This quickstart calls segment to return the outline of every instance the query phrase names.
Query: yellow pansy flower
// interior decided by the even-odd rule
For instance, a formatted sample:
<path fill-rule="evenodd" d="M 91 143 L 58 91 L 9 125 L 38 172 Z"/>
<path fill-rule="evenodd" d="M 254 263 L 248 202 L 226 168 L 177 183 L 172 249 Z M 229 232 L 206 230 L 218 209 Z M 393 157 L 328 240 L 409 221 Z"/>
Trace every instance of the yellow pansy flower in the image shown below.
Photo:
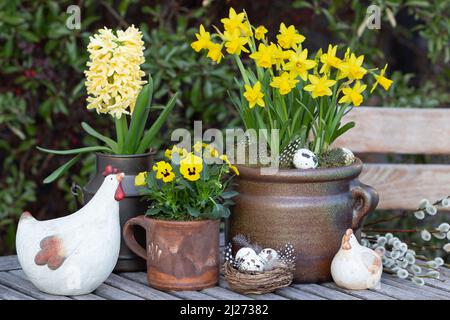
<path fill-rule="evenodd" d="M 314 98 L 324 96 L 331 96 L 332 92 L 330 88 L 332 86 L 336 83 L 336 82 L 337 81 L 328 79 L 326 75 L 325 75 L 321 77 L 320 78 L 314 75 L 309 75 L 310 84 L 309 84 L 304 87 L 304 90 L 312 93 L 312 97 Z"/>
<path fill-rule="evenodd" d="M 173 155 L 176 154 L 181 158 L 185 157 L 187 154 L 188 153 L 186 149 L 184 148 L 178 148 L 177 146 L 173 146 L 172 149 L 168 149 L 165 151 L 165 155 L 168 159 L 172 159 Z"/>
<path fill-rule="evenodd" d="M 264 39 L 265 38 L 265 34 L 269 31 L 262 25 L 260 26 L 258 26 L 255 30 L 255 39 L 260 40 Z"/>
<path fill-rule="evenodd" d="M 144 172 L 140 172 L 139 174 L 135 176 L 134 185 L 137 186 L 145 186 L 146 184 L 146 178 L 148 173 L 145 170 Z"/>
<path fill-rule="evenodd" d="M 292 48 L 295 50 L 297 49 L 297 45 L 301 43 L 305 40 L 305 37 L 297 32 L 297 31 L 293 25 L 291 25 L 288 27 L 283 23 L 280 24 L 280 28 L 279 30 L 280 34 L 277 35 L 277 38 L 278 42 L 282 48 L 287 49 Z"/>
<path fill-rule="evenodd" d="M 367 72 L 368 71 L 364 68 L 362 66 L 364 59 L 364 55 L 362 55 L 358 57 L 356 57 L 354 53 L 351 53 L 350 57 L 349 57 L 341 63 L 340 63 L 338 67 L 341 72 L 340 76 L 339 77 L 340 79 L 346 77 L 350 80 L 355 80 L 362 79 Z"/>
<path fill-rule="evenodd" d="M 261 106 L 259 107 L 264 107 L 265 105 L 263 98 L 264 96 L 263 92 L 261 92 L 261 84 L 258 80 L 252 88 L 250 85 L 245 85 L 245 90 L 246 90 L 243 95 L 249 103 L 249 107 L 252 108 L 256 105 Z"/>
<path fill-rule="evenodd" d="M 232 165 L 228 157 L 226 156 L 228 155 L 222 155 L 218 158 L 220 159 L 227 164 L 230 169 L 237 175 L 239 175 L 239 172 L 236 166 Z"/>
<path fill-rule="evenodd" d="M 393 82 L 392 80 L 385 77 L 384 75 L 386 71 L 388 65 L 386 64 L 384 68 L 380 71 L 380 75 L 375 75 L 376 82 L 374 84 L 371 89 L 370 93 L 372 93 L 374 91 L 378 84 L 380 84 L 386 91 L 389 90 L 389 89 Z"/>
<path fill-rule="evenodd" d="M 308 51 L 309 50 L 305 49 L 299 53 L 292 54 L 288 62 L 284 65 L 284 70 L 289 71 L 291 75 L 295 77 L 300 76 L 301 79 L 305 81 L 307 80 L 308 71 L 316 66 L 316 61 L 307 59 Z"/>
<path fill-rule="evenodd" d="M 255 60 L 256 65 L 260 67 L 266 68 L 270 68 L 275 62 L 274 51 L 273 45 L 269 46 L 267 46 L 262 43 L 260 43 L 258 47 L 258 51 L 254 52 L 249 57 Z"/>
<path fill-rule="evenodd" d="M 250 52 L 244 47 L 248 42 L 248 38 L 242 37 L 241 38 L 240 31 L 236 29 L 232 32 L 226 31 L 224 32 L 224 36 L 226 51 L 230 54 L 236 54 L 238 55 L 243 51 L 247 53 Z"/>
<path fill-rule="evenodd" d="M 337 45 L 333 46 L 329 43 L 327 53 L 325 53 L 320 56 L 320 60 L 322 64 L 322 66 L 320 70 L 320 73 L 328 73 L 330 69 L 330 67 L 338 68 L 342 62 L 341 58 L 336 57 L 337 49 Z"/>
<path fill-rule="evenodd" d="M 190 152 L 187 156 L 180 161 L 180 172 L 183 176 L 186 179 L 190 181 L 197 181 L 200 177 L 200 173 L 202 172 L 203 168 L 203 159 L 197 156 Z"/>
<path fill-rule="evenodd" d="M 215 148 L 211 146 L 207 146 L 206 148 L 209 152 L 210 156 L 215 158 L 219 157 L 219 151 Z"/>
<path fill-rule="evenodd" d="M 242 31 L 241 30 L 241 26 L 242 28 L 243 21 L 245 18 L 245 14 L 246 13 L 242 12 L 238 14 L 236 12 L 233 8 L 230 8 L 229 12 L 229 16 L 230 17 L 221 19 L 221 21 L 223 24 L 225 31 L 232 32 L 236 30 Z"/>
<path fill-rule="evenodd" d="M 197 39 L 198 40 L 192 43 L 191 42 L 191 47 L 197 52 L 201 51 L 203 49 L 208 49 L 211 44 L 211 39 L 210 32 L 206 32 L 204 27 L 201 23 L 199 30 L 199 33 L 196 33 L 195 35 Z"/>
<path fill-rule="evenodd" d="M 347 87 L 349 88 L 344 88 L 342 91 L 344 95 L 339 101 L 339 103 L 351 103 L 355 106 L 359 106 L 363 101 L 363 97 L 361 93 L 365 90 L 367 86 L 358 81 L 357 80 L 353 88 Z"/>
<path fill-rule="evenodd" d="M 212 42 L 208 48 L 208 52 L 207 57 L 209 58 L 213 61 L 219 64 L 224 55 L 223 54 L 221 50 L 222 48 L 220 44 L 213 43 Z"/>
<path fill-rule="evenodd" d="M 173 181 L 175 177 L 175 175 L 172 170 L 172 166 L 168 163 L 164 161 L 160 161 L 153 165 L 153 171 L 156 171 L 156 178 L 161 180 L 166 183 L 169 182 Z"/>
<path fill-rule="evenodd" d="M 278 88 L 281 95 L 284 95 L 289 93 L 296 85 L 299 81 L 300 80 L 295 79 L 291 74 L 287 72 L 283 72 L 280 76 L 276 77 L 273 78 L 271 83 L 270 84 L 271 87 Z"/>

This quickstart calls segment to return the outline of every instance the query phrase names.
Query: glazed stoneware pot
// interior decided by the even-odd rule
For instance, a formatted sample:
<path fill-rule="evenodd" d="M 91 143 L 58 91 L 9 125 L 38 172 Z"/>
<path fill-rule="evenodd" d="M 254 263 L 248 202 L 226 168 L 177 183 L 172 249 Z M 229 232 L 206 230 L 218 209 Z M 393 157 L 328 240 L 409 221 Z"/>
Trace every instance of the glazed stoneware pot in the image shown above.
<path fill-rule="evenodd" d="M 83 189 L 84 201 L 86 203 L 94 196 L 104 179 L 102 173 L 108 164 L 126 174 L 122 182 L 123 189 L 125 193 L 125 198 L 120 203 L 120 225 L 122 229 L 126 221 L 141 214 L 146 211 L 147 207 L 145 202 L 141 201 L 141 197 L 134 185 L 134 179 L 136 174 L 143 171 L 150 171 L 152 167 L 154 152 L 137 155 L 113 155 L 96 153 L 96 172 L 93 177 Z M 144 271 L 146 267 L 144 260 L 137 256 L 127 247 L 122 238 L 120 249 L 119 258 L 114 271 L 121 272 Z M 145 244 L 145 233 L 141 230 L 137 230 L 136 237 L 141 244 Z"/>
<path fill-rule="evenodd" d="M 339 249 L 342 237 L 348 228 L 352 228 L 356 231 L 361 227 L 364 217 L 378 205 L 378 195 L 374 189 L 359 182 L 357 178 L 361 172 L 363 164 L 358 158 L 353 165 L 337 168 L 329 168 L 309 170 L 291 169 L 280 169 L 276 175 L 261 175 L 259 168 L 239 166 L 238 190 L 240 194 L 234 199 L 236 203 L 230 221 L 229 233 L 230 238 L 238 234 L 242 234 L 250 237 L 252 241 L 267 247 L 277 248 L 287 243 L 291 243 L 295 246 L 296 258 L 296 268 L 294 281 L 298 283 L 306 283 L 323 282 L 331 280 L 330 268 L 333 257 Z"/>
<path fill-rule="evenodd" d="M 199 290 L 210 287 L 215 286 L 219 280 L 219 231 L 220 222 L 216 220 L 207 220 L 183 222 L 151 219 L 144 216 L 140 216 L 131 219 L 126 223 L 123 232 L 123 236 L 128 247 L 141 257 L 147 260 L 147 276 L 149 285 L 161 290 Z M 136 242 L 133 231 L 135 224 L 146 230 L 146 245 L 145 249 Z"/>

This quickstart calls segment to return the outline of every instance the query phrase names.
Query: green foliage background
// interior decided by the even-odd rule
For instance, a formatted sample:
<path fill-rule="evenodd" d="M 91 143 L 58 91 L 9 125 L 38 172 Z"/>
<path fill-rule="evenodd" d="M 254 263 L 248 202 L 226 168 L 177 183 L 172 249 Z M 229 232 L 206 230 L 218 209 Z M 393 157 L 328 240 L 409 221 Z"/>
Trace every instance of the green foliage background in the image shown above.
<path fill-rule="evenodd" d="M 182 91 L 181 105 L 169 120 L 158 142 L 162 147 L 166 144 L 171 130 L 178 127 L 192 127 L 192 120 L 203 120 L 203 126 L 225 128 L 239 125 L 235 112 L 228 99 L 228 90 L 234 90 L 233 65 L 224 63 L 217 66 L 194 52 L 189 46 L 200 23 L 218 25 L 230 5 L 240 10 L 245 8 L 254 24 L 265 24 L 269 30 L 276 32 L 281 21 L 298 26 L 307 39 L 305 45 L 314 50 L 331 43 L 350 45 L 353 51 L 365 54 L 368 62 L 374 66 L 388 60 L 395 84 L 389 93 L 373 97 L 367 104 L 403 107 L 447 107 L 450 100 L 448 91 L 450 50 L 449 2 L 436 0 L 427 1 L 411 0 L 383 1 L 332 0 L 288 1 L 189 1 L 177 0 L 155 1 L 119 0 L 86 1 L 46 0 L 0 0 L 0 245 L 0 254 L 13 253 L 16 223 L 22 211 L 28 210 L 40 219 L 63 215 L 75 209 L 75 202 L 69 188 L 73 182 L 84 185 L 93 169 L 94 160 L 91 156 L 70 170 L 71 174 L 50 185 L 42 185 L 41 180 L 67 159 L 37 152 L 35 144 L 54 149 L 73 148 L 92 144 L 79 125 L 84 120 L 104 134 L 114 135 L 114 128 L 109 118 L 86 110 L 83 72 L 87 59 L 86 47 L 90 36 L 100 27 L 121 28 L 134 24 L 143 30 L 146 46 L 144 71 L 152 73 L 155 83 L 155 102 L 164 105 L 170 92 Z M 381 30 L 369 30 L 361 28 L 369 4 L 378 4 L 381 9 Z M 81 30 L 70 30 L 66 27 L 67 7 L 75 4 L 81 7 Z"/>

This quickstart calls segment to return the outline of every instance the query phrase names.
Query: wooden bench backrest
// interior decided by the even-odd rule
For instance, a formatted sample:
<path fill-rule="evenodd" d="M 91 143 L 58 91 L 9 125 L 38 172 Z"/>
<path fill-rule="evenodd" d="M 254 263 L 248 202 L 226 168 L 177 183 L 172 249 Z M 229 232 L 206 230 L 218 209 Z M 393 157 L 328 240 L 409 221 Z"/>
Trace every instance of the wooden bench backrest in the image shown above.
<path fill-rule="evenodd" d="M 335 142 L 336 146 L 341 146 L 349 148 L 355 153 L 415 154 L 440 155 L 450 155 L 450 109 L 422 109 L 371 107 L 359 107 L 354 109 L 345 117 L 344 122 L 355 121 L 356 126 L 341 137 Z M 450 165 L 444 164 L 386 164 L 366 163 L 360 177 L 361 181 L 372 186 L 379 192 L 380 198 L 378 209 L 401 209 L 412 210 L 416 209 L 421 199 L 426 198 L 432 201 L 438 200 L 450 194 Z"/>

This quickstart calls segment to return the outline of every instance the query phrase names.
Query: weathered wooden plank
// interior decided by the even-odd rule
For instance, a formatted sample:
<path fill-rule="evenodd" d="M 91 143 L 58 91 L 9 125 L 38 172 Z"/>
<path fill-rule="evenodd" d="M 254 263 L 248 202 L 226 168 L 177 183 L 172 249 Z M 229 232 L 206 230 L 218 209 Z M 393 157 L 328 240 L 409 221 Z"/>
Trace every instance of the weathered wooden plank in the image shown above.
<path fill-rule="evenodd" d="M 416 293 L 430 298 L 436 300 L 446 300 L 450 299 L 450 295 L 446 292 L 434 288 L 415 285 L 410 280 L 406 280 L 400 279 L 391 275 L 383 274 L 381 282 L 384 283 L 401 288 L 405 290 L 410 290 Z"/>
<path fill-rule="evenodd" d="M 253 299 L 260 300 L 289 300 L 284 297 L 272 293 L 268 293 L 266 294 L 254 294 L 246 295 L 249 297 Z M 220 277 L 219 286 L 227 290 L 232 291 L 229 287 L 228 283 L 226 281 L 223 275 Z"/>
<path fill-rule="evenodd" d="M 433 201 L 446 197 L 448 192 L 442 186 L 447 185 L 450 180 L 450 165 L 418 165 L 396 164 L 364 164 L 360 179 L 364 183 L 370 185 L 378 191 L 380 199 L 377 209 L 399 209 L 416 210 L 421 199 L 426 198 Z"/>
<path fill-rule="evenodd" d="M 126 277 L 127 273 L 124 273 L 119 276 L 115 274 L 111 274 L 105 283 L 109 285 L 143 298 L 149 300 L 179 300 L 179 298 L 160 291 L 153 288 L 149 287 L 147 283 L 137 282 L 133 279 Z M 146 278 L 144 273 L 133 273 L 138 275 L 141 274 Z"/>
<path fill-rule="evenodd" d="M 349 148 L 355 152 L 362 153 L 370 153 L 419 154 L 450 154 L 450 114 L 450 109 L 425 109 L 403 108 L 369 107 L 357 107 L 345 116 L 343 123 L 350 121 L 355 121 L 356 126 L 338 139 L 335 144 Z"/>
<path fill-rule="evenodd" d="M 301 291 L 296 289 L 292 287 L 288 287 L 277 290 L 275 293 L 278 295 L 285 297 L 289 299 L 298 300 L 326 300 L 325 298 L 306 292 Z"/>
<path fill-rule="evenodd" d="M 7 271 L 14 270 L 22 268 L 21 267 L 17 258 L 17 256 L 13 255 L 9 256 L 6 256 L 0 257 L 0 272 L 3 271 Z"/>
<path fill-rule="evenodd" d="M 111 286 L 104 283 L 98 287 L 94 292 L 94 294 L 104 298 L 108 300 L 144 300 L 144 299 L 138 296 L 121 290 Z"/>
<path fill-rule="evenodd" d="M 67 297 L 47 294 L 37 289 L 30 281 L 23 278 L 16 274 L 20 273 L 24 274 L 22 270 L 16 270 L 8 272 L 0 272 L 0 284 L 13 289 L 22 293 L 28 296 L 41 300 L 72 300 Z"/>
<path fill-rule="evenodd" d="M 427 287 L 431 287 L 442 290 L 448 292 L 450 292 L 450 283 L 447 279 L 447 281 L 445 281 L 434 279 L 425 279 L 425 282 Z"/>
<path fill-rule="evenodd" d="M 33 297 L 26 295 L 20 292 L 7 287 L 2 285 L 0 285 L 0 300 L 35 300 Z"/>
<path fill-rule="evenodd" d="M 212 287 L 214 288 L 209 288 L 201 290 L 202 293 L 209 295 L 218 299 L 227 300 L 253 300 L 252 298 L 244 295 L 239 294 L 229 290 L 219 287 Z"/>
<path fill-rule="evenodd" d="M 341 288 L 337 286 L 333 283 L 322 283 L 320 285 L 328 288 L 334 290 L 345 293 L 349 295 L 355 296 L 355 297 L 367 300 L 396 300 L 393 297 L 376 292 L 369 290 L 349 290 Z"/>
<path fill-rule="evenodd" d="M 69 297 L 75 300 L 106 300 L 105 298 L 98 296 L 94 294 L 88 294 L 84 295 L 71 296 Z"/>
<path fill-rule="evenodd" d="M 370 290 L 394 297 L 394 298 L 402 300 L 431 300 L 431 298 L 429 297 L 425 297 L 422 295 L 409 289 L 407 290 L 393 286 L 384 282 L 383 284 L 382 282 L 380 288 L 370 289 Z"/>
<path fill-rule="evenodd" d="M 328 300 L 360 300 L 362 299 L 339 291 L 338 291 L 316 284 L 293 284 L 292 287 L 301 291 L 310 293 L 315 295 L 320 296 Z"/>

